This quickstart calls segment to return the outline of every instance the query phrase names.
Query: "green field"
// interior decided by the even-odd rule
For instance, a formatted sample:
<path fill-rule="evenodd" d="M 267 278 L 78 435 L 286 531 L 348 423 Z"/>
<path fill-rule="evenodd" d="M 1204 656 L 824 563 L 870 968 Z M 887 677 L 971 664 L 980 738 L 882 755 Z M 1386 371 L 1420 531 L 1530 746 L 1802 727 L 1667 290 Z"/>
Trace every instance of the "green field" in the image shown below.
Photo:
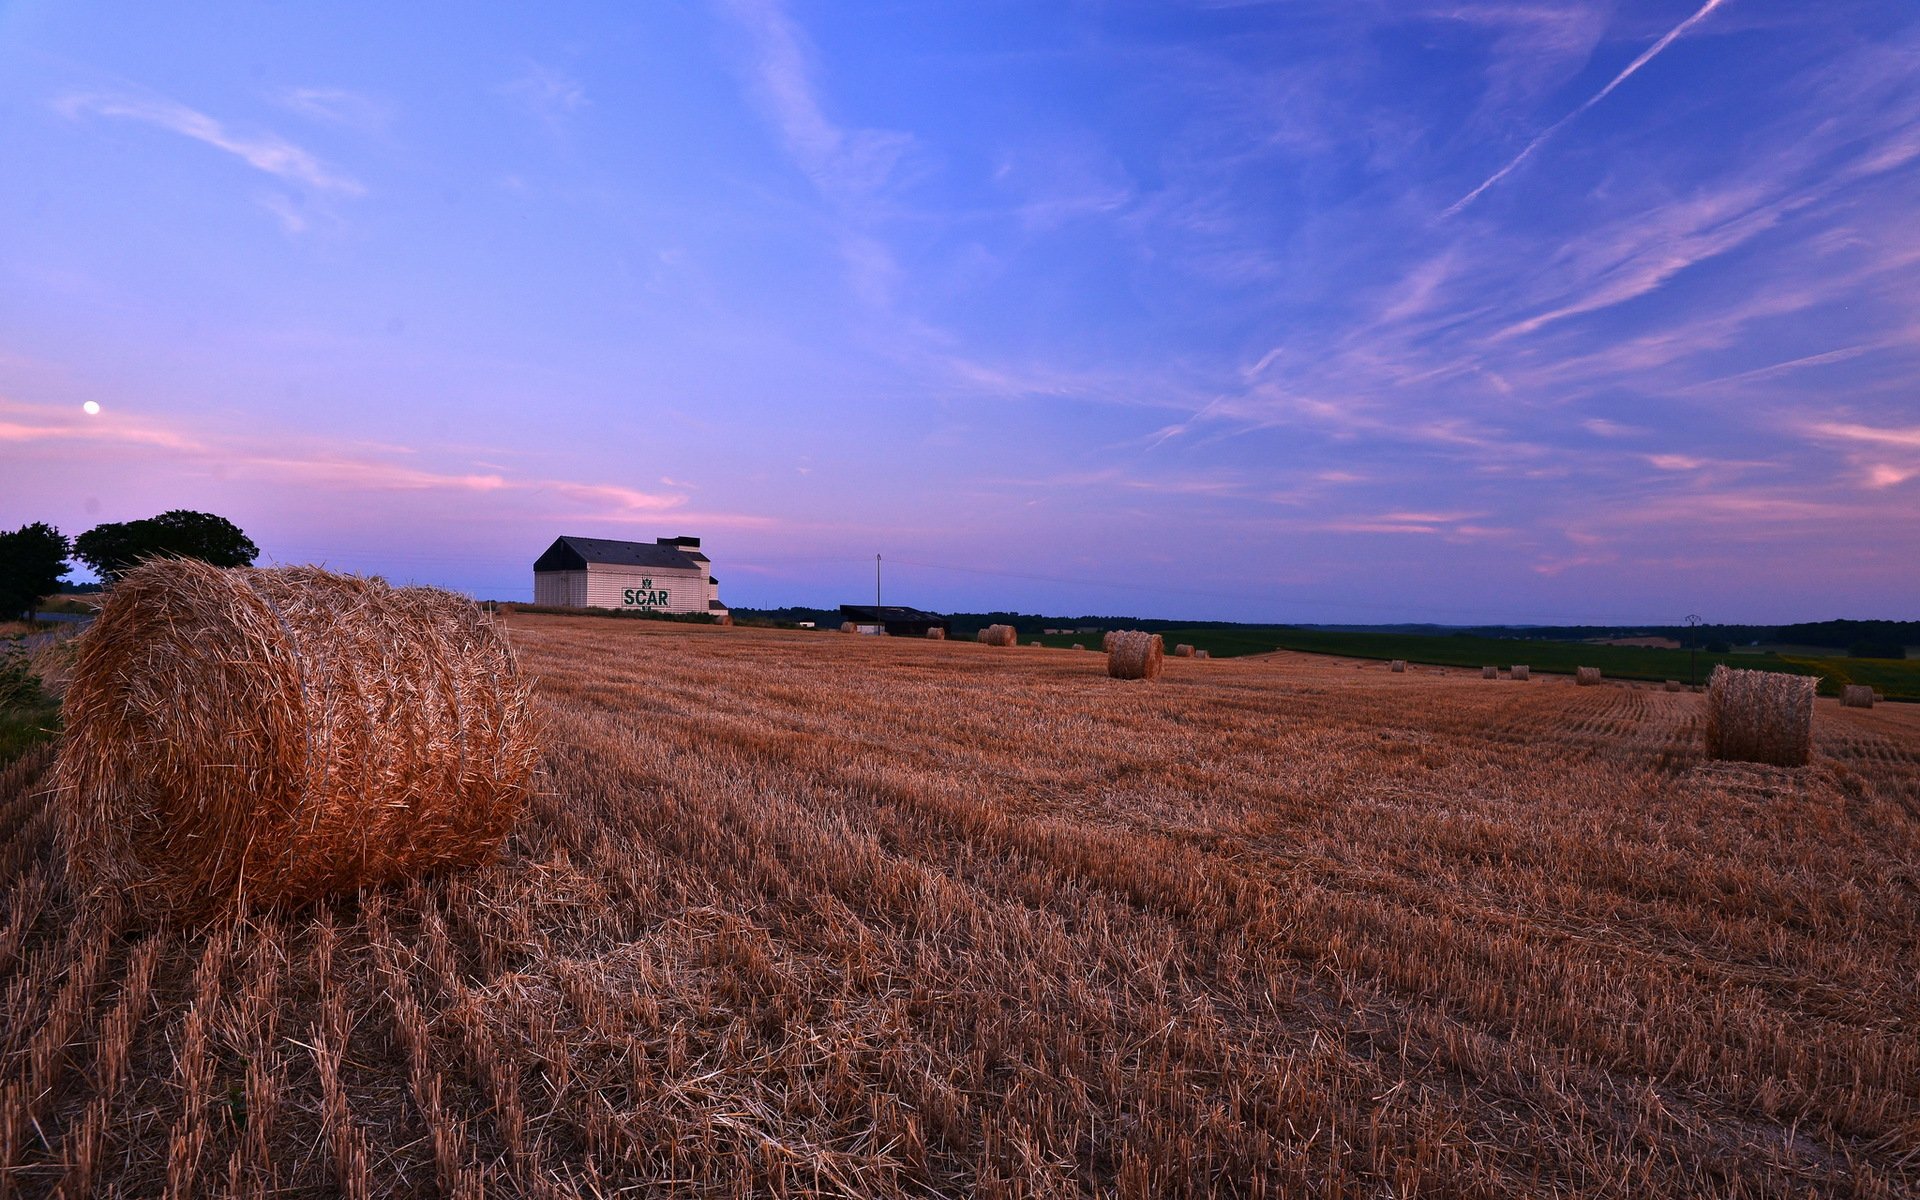
<path fill-rule="evenodd" d="M 1239 626 L 1160 629 L 1169 649 L 1184 642 L 1223 658 L 1284 649 L 1370 659 L 1403 659 L 1415 663 L 1463 667 L 1528 665 L 1536 672 L 1571 674 L 1577 666 L 1599 667 L 1609 677 L 1648 680 L 1690 680 L 1688 651 L 1542 640 L 1312 630 L 1286 627 Z M 1715 664 L 1820 676 L 1822 694 L 1836 694 L 1843 683 L 1869 684 L 1887 698 L 1920 701 L 1920 661 L 1774 654 L 1770 652 L 1714 654 L 1702 652 L 1693 657 L 1695 681 L 1703 682 Z M 1096 651 L 1101 643 L 1099 634 L 1059 634 L 1038 637 L 1045 644 L 1064 647 L 1079 642 Z"/>

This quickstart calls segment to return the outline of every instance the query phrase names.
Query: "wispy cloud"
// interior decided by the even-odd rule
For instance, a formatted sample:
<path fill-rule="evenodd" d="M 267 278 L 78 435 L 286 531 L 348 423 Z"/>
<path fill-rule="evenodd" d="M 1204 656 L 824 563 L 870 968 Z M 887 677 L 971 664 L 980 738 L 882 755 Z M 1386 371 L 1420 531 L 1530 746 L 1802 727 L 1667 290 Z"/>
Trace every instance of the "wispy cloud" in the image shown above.
<path fill-rule="evenodd" d="M 70 119 L 91 116 L 132 120 L 154 126 L 223 150 L 255 169 L 287 182 L 349 197 L 363 196 L 367 189 L 354 178 L 328 167 L 316 155 L 273 133 L 242 134 L 232 130 L 219 120 L 176 102 L 160 98 L 102 94 L 72 94 L 55 101 L 55 108 Z"/>
<path fill-rule="evenodd" d="M 750 65 L 754 91 L 797 165 L 829 197 L 845 202 L 871 198 L 890 182 L 901 159 L 914 142 L 908 134 L 890 131 L 841 127 L 828 117 L 814 81 L 814 65 L 803 33 L 777 0 L 727 0 L 724 6 L 748 36 L 751 44 Z"/>
<path fill-rule="evenodd" d="M 901 273 L 893 250 L 875 231 L 885 193 L 896 180 L 903 159 L 915 144 L 909 135 L 893 131 L 845 127 L 829 118 L 815 81 L 815 65 L 804 34 L 778 0 L 726 0 L 722 6 L 746 36 L 749 50 L 745 57 L 750 92 L 778 134 L 785 153 L 828 204 L 851 289 L 872 309 L 891 310 Z"/>
<path fill-rule="evenodd" d="M 553 130 L 560 130 L 568 118 L 589 106 L 590 100 L 585 87 L 581 82 L 555 67 L 534 63 L 523 73 L 500 87 L 499 91 L 515 101 Z"/>
<path fill-rule="evenodd" d="M 387 104 L 359 92 L 341 88 L 301 87 L 283 90 L 275 97 L 282 106 L 311 120 L 375 134 L 385 129 L 391 119 L 391 111 Z"/>
<path fill-rule="evenodd" d="M 1676 40 L 1685 34 L 1723 4 L 1726 0 L 1707 0 L 1700 9 L 1665 34 L 1594 94 L 1569 113 L 1538 134 L 1514 157 L 1471 191 L 1446 209 L 1442 216 L 1452 217 L 1519 167 L 1559 130 L 1598 104 Z"/>
<path fill-rule="evenodd" d="M 288 440 L 185 430 L 173 423 L 125 412 L 112 405 L 100 416 L 87 416 L 62 408 L 0 400 L 0 445 L 70 454 L 62 447 L 85 446 L 88 461 L 97 466 L 123 455 L 128 462 L 152 465 L 156 451 L 169 455 L 176 469 L 205 470 L 226 477 L 243 476 L 346 493 L 425 492 L 559 497 L 567 501 L 566 512 L 602 520 L 624 520 L 682 511 L 688 499 L 684 491 L 651 491 L 622 484 L 549 479 L 495 469 L 471 470 L 436 468 L 411 461 L 408 450 L 369 451 L 366 447 L 305 438 L 302 452 L 288 452 Z"/>
<path fill-rule="evenodd" d="M 1840 422 L 1820 422 L 1807 425 L 1807 432 L 1816 437 L 1908 449 L 1920 450 L 1920 426 L 1887 428 Z"/>

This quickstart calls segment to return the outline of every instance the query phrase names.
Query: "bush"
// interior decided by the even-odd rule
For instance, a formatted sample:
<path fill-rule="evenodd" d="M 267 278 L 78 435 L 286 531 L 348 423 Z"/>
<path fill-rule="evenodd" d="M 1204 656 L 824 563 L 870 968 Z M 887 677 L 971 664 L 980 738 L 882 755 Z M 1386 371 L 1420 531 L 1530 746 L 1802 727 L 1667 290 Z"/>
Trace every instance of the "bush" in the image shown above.
<path fill-rule="evenodd" d="M 45 706 L 51 700 L 46 694 L 26 652 L 17 643 L 0 648 L 0 708 L 32 708 Z"/>
<path fill-rule="evenodd" d="M 28 655 L 18 643 L 0 645 L 0 767 L 6 766 L 28 750 L 53 736 L 59 724 L 59 706 L 46 691 Z"/>

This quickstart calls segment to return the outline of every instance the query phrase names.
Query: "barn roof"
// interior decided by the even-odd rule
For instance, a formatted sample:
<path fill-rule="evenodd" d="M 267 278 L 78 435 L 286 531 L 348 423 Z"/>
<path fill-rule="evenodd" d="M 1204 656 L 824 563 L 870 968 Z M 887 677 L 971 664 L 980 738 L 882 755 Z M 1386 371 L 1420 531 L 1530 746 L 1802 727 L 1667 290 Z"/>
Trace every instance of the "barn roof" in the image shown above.
<path fill-rule="evenodd" d="M 673 569 L 704 570 L 710 560 L 699 550 L 699 539 L 688 537 L 658 539 L 652 543 L 564 536 L 557 539 L 535 563 L 534 572 L 582 570 L 589 564 L 627 566 L 655 569 Z"/>

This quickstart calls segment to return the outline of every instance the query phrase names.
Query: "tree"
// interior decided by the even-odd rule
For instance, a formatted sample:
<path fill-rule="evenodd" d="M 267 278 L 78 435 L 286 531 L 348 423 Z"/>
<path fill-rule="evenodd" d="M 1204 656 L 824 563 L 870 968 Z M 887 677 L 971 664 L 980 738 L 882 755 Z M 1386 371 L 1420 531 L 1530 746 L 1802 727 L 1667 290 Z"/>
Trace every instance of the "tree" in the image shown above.
<path fill-rule="evenodd" d="M 67 572 L 67 560 L 70 550 L 68 539 L 53 526 L 37 521 L 12 532 L 0 533 L 0 617 L 30 613 L 42 599 L 56 591 Z"/>
<path fill-rule="evenodd" d="M 101 525 L 75 538 L 72 550 L 106 582 L 112 583 L 143 560 L 158 557 L 195 558 L 223 568 L 250 565 L 260 553 L 257 546 L 232 522 L 217 515 L 186 510 L 172 510 L 149 519 Z"/>

